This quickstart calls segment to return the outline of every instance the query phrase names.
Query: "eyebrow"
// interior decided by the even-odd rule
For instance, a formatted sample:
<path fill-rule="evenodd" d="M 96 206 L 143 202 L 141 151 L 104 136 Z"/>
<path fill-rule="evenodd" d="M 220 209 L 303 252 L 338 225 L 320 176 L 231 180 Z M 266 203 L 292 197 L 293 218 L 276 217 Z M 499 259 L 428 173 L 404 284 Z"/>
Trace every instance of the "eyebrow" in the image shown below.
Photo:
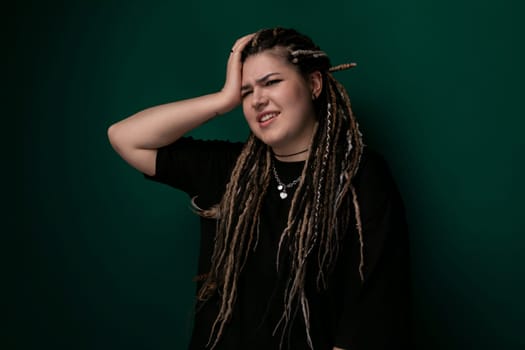
<path fill-rule="evenodd" d="M 260 83 L 265 81 L 269 79 L 269 78 L 274 75 L 281 74 L 278 72 L 271 72 L 273 73 L 269 73 L 258 79 L 256 79 L 256 83 Z M 246 90 L 250 88 L 250 85 L 248 84 L 241 86 L 241 91 L 242 91 Z"/>

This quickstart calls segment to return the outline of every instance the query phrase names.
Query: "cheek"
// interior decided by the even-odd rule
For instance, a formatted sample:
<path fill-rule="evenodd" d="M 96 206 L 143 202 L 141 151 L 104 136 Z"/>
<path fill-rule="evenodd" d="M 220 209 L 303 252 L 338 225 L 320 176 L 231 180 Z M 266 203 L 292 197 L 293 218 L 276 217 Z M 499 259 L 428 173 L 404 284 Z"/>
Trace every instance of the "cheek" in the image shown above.
<path fill-rule="evenodd" d="M 248 102 L 243 102 L 242 105 L 243 115 L 248 127 L 251 129 L 249 130 L 255 131 L 256 125 L 257 125 L 256 116 L 253 110 L 250 106 Z"/>
<path fill-rule="evenodd" d="M 251 117 L 250 111 L 249 104 L 247 101 L 247 99 L 246 99 L 242 101 L 242 105 L 241 105 L 244 117 L 248 123 L 250 121 Z"/>
<path fill-rule="evenodd" d="M 299 108 L 303 108 L 311 103 L 311 95 L 308 89 L 300 84 L 297 84 L 289 87 L 286 91 L 287 92 L 285 101 L 292 105 L 294 105 Z"/>
<path fill-rule="evenodd" d="M 303 116 L 311 114 L 314 110 L 312 100 L 311 100 L 309 95 L 301 94 L 293 94 L 295 95 L 289 97 L 288 102 L 294 109 L 299 115 Z"/>

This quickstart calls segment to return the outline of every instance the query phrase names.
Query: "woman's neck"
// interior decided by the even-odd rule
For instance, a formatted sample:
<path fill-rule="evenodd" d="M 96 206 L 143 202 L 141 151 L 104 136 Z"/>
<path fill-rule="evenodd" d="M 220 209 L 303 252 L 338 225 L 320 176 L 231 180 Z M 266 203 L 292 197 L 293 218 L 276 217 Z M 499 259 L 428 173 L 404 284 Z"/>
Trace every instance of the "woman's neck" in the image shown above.
<path fill-rule="evenodd" d="M 289 152 L 280 152 L 273 150 L 273 154 L 276 159 L 282 162 L 291 162 L 304 161 L 308 158 L 309 152 L 309 147 L 295 151 Z"/>

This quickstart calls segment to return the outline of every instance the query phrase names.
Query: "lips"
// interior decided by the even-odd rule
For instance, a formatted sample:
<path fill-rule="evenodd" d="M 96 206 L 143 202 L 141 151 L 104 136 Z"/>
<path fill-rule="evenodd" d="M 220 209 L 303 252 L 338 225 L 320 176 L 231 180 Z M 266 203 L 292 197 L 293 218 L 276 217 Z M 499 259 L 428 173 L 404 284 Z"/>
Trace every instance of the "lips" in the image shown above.
<path fill-rule="evenodd" d="M 279 115 L 281 113 L 273 111 L 267 111 L 269 112 L 264 112 L 258 115 L 257 117 L 257 121 L 260 123 L 265 123 L 273 119 Z"/>

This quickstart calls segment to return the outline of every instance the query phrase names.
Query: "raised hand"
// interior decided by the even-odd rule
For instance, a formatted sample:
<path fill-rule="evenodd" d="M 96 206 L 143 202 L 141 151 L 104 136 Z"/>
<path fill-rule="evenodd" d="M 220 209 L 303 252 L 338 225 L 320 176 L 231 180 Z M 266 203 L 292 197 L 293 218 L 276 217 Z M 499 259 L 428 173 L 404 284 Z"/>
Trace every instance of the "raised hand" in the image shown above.
<path fill-rule="evenodd" d="M 242 37 L 237 40 L 231 49 L 227 65 L 226 78 L 225 83 L 221 91 L 229 102 L 230 109 L 234 108 L 241 103 L 241 88 L 242 70 L 241 55 L 242 51 L 249 41 L 253 38 L 254 34 L 253 33 Z"/>

